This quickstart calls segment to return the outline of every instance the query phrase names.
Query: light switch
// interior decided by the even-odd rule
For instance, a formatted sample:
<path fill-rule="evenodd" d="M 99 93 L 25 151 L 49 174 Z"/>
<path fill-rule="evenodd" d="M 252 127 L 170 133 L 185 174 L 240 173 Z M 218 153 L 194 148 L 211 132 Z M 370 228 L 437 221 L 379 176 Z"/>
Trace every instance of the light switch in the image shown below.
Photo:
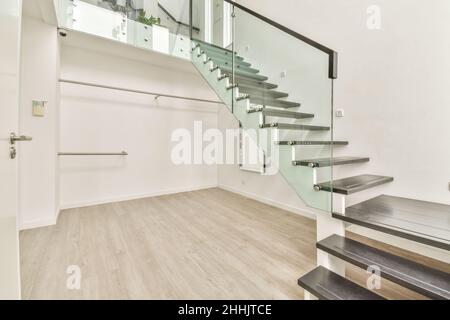
<path fill-rule="evenodd" d="M 345 116 L 345 111 L 342 109 L 337 109 L 336 112 L 336 117 L 341 118 Z"/>
<path fill-rule="evenodd" d="M 35 99 L 32 103 L 32 115 L 35 117 L 44 117 L 45 115 L 45 107 L 47 102 L 45 101 L 35 101 Z"/>

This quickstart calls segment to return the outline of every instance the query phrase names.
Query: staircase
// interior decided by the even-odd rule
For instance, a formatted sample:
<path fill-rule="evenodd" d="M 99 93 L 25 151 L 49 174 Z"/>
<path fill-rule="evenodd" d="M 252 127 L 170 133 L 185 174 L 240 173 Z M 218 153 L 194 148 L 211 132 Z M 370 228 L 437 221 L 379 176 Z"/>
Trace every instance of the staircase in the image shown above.
<path fill-rule="evenodd" d="M 318 267 L 300 278 L 297 283 L 306 291 L 305 296 L 331 300 L 362 299 L 378 300 L 384 297 L 345 278 L 345 266 L 351 264 L 365 270 L 376 267 L 382 277 L 431 299 L 450 299 L 450 265 L 444 272 L 346 237 L 347 226 L 357 226 L 380 233 L 386 241 L 391 237 L 438 250 L 450 262 L 450 206 L 380 194 L 375 197 L 367 196 L 368 192 L 376 193 L 387 184 L 393 183 L 393 177 L 363 171 L 370 158 L 365 155 L 351 155 L 335 156 L 335 150 L 340 154 L 349 147 L 349 141 L 333 139 L 333 82 L 337 77 L 337 54 L 334 50 L 283 26 L 231 0 L 214 1 L 214 9 L 204 0 L 191 0 L 184 3 L 185 10 L 178 20 L 162 9 L 175 25 L 177 31 L 187 24 L 180 19 L 189 16 L 189 34 L 191 42 L 186 45 L 186 34 L 169 34 L 169 50 L 163 44 L 167 41 L 148 41 L 158 36 L 153 27 L 124 18 L 123 13 L 100 11 L 83 1 L 60 0 L 60 17 L 63 28 L 85 30 L 85 25 L 73 18 L 82 12 L 102 12 L 111 18 L 111 30 L 121 30 L 112 38 L 143 48 L 163 52 L 185 58 L 191 54 L 191 62 L 228 108 L 243 129 L 257 132 L 256 143 L 267 158 L 265 174 L 279 173 L 303 201 L 317 215 L 317 233 Z M 230 26 L 233 50 L 210 44 L 224 42 L 226 24 Z M 288 66 L 295 76 L 288 81 L 275 75 Z M 350 176 L 339 177 L 334 168 L 350 167 L 354 173 Z M 358 193 L 359 204 L 348 205 L 348 199 Z M 230 17 L 216 17 L 229 9 Z M 103 35 L 93 28 L 94 34 L 110 38 L 110 33 Z"/>
<path fill-rule="evenodd" d="M 366 173 L 334 180 L 332 167 L 341 166 L 360 166 L 371 160 L 363 155 L 333 157 L 333 148 L 344 148 L 349 145 L 349 141 L 333 141 L 331 119 L 324 124 L 324 116 L 318 117 L 313 112 L 302 112 L 302 102 L 289 99 L 290 93 L 278 89 L 277 83 L 270 83 L 269 78 L 242 55 L 227 49 L 194 39 L 192 43 L 192 63 L 225 104 L 244 130 L 257 130 L 259 134 L 257 143 L 271 162 L 271 166 L 279 172 L 308 206 L 318 209 L 324 218 L 318 219 L 318 228 L 327 230 L 328 236 L 322 236 L 317 243 L 319 266 L 299 279 L 297 284 L 316 298 L 330 300 L 378 300 L 384 298 L 378 294 L 351 281 L 345 277 L 345 264 L 349 263 L 363 269 L 378 266 L 382 277 L 431 299 L 450 299 L 450 274 L 372 247 L 345 237 L 345 225 L 353 224 L 445 250 L 450 250 L 450 206 L 383 195 L 349 207 L 345 204 L 348 196 L 393 182 L 393 177 Z M 299 148 L 309 148 L 307 154 L 316 154 L 316 157 L 303 157 Z M 247 14 L 259 15 L 239 5 L 234 4 Z M 306 139 L 297 139 L 299 132 L 307 132 Z"/>

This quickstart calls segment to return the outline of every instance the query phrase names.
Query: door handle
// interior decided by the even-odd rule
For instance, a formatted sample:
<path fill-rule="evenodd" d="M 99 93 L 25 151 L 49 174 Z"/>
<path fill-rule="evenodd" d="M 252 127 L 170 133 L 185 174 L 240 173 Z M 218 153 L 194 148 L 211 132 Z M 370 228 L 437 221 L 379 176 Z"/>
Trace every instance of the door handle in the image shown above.
<path fill-rule="evenodd" d="M 11 159 L 15 159 L 17 156 L 17 151 L 15 145 L 16 142 L 27 141 L 32 141 L 32 137 L 21 135 L 22 136 L 18 136 L 14 133 L 11 133 L 10 136 L 10 145 L 11 143 L 10 152 L 10 157 Z"/>
<path fill-rule="evenodd" d="M 21 135 L 22 136 L 17 136 L 15 133 L 11 133 L 10 136 L 10 144 L 13 145 L 17 142 L 26 141 L 32 141 L 32 137 Z"/>

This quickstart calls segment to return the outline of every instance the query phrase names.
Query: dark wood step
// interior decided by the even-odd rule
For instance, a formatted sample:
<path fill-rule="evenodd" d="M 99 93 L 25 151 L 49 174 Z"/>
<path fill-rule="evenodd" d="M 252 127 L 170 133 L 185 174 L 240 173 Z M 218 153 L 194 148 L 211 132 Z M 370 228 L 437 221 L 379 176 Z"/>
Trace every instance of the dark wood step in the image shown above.
<path fill-rule="evenodd" d="M 299 141 L 276 141 L 275 144 L 280 145 L 284 145 L 293 146 L 297 145 L 302 146 L 314 146 L 333 145 L 340 146 L 344 145 L 348 145 L 350 143 L 347 141 Z"/>
<path fill-rule="evenodd" d="M 372 292 L 365 288 L 360 286 L 341 276 L 321 266 L 320 266 L 303 276 L 298 280 L 298 284 L 303 288 L 321 300 L 384 300 L 384 298 Z"/>
<path fill-rule="evenodd" d="M 443 272 L 395 255 L 369 246 L 351 239 L 335 235 L 333 235 L 317 243 L 317 248 L 339 258 L 366 270 L 372 266 L 376 266 L 380 268 L 381 276 L 393 282 L 433 299 L 450 299 L 450 274 Z"/>
<path fill-rule="evenodd" d="M 192 49 L 193 51 L 198 48 L 202 51 L 207 51 L 216 52 L 222 54 L 229 55 L 231 56 L 233 52 L 229 49 L 225 48 L 210 44 L 202 43 L 197 43 Z M 237 52 L 234 52 L 235 55 L 237 55 Z"/>
<path fill-rule="evenodd" d="M 214 44 L 210 43 L 197 39 L 193 39 L 193 40 L 196 44 L 195 48 L 199 47 L 203 49 L 216 50 L 216 51 L 225 52 L 229 54 L 232 54 L 233 52 L 232 50 L 218 46 Z M 237 53 L 235 52 L 234 52 L 235 54 Z"/>
<path fill-rule="evenodd" d="M 255 108 L 249 110 L 248 113 L 257 113 L 257 112 L 261 113 L 265 116 L 270 117 L 279 117 L 297 119 L 313 118 L 315 116 L 312 114 L 302 113 L 293 111 L 289 111 L 276 109 L 266 108 Z"/>
<path fill-rule="evenodd" d="M 234 70 L 234 71 L 229 67 L 221 67 L 220 69 L 222 73 L 227 75 L 230 76 L 234 75 L 237 79 L 242 78 L 254 80 L 259 81 L 264 81 L 268 80 L 268 77 L 261 75 L 243 71 L 238 70 Z"/>
<path fill-rule="evenodd" d="M 249 67 L 237 65 L 235 63 L 234 67 L 235 69 L 233 70 L 249 73 L 256 74 L 260 72 L 259 70 Z M 211 70 L 217 69 L 218 68 L 222 70 L 225 69 L 230 69 L 232 68 L 232 64 L 223 64 L 219 62 L 219 63 L 214 62 L 215 67 Z"/>
<path fill-rule="evenodd" d="M 319 191 L 325 191 L 347 195 L 348 195 L 368 189 L 387 183 L 391 182 L 395 179 L 392 177 L 365 174 L 347 178 L 335 180 L 331 183 L 332 182 L 325 182 L 319 184 L 313 187 Z"/>
<path fill-rule="evenodd" d="M 441 204 L 411 199 L 383 195 L 346 208 L 345 215 L 333 213 L 333 217 L 347 222 L 383 232 L 414 241 L 450 251 L 450 205 Z"/>
<path fill-rule="evenodd" d="M 198 54 L 199 57 L 204 54 L 205 54 L 207 58 L 212 58 L 213 60 L 216 58 L 218 58 L 224 60 L 233 61 L 233 60 L 239 63 L 240 62 L 245 60 L 243 57 L 235 55 L 233 58 L 231 55 L 222 52 L 209 50 L 201 49 L 199 56 Z"/>
<path fill-rule="evenodd" d="M 350 164 L 361 163 L 370 161 L 370 159 L 366 157 L 335 157 L 333 158 L 329 157 L 331 158 L 310 159 L 293 161 L 293 165 L 298 166 L 307 166 L 312 168 L 327 167 L 337 165 L 345 165 Z"/>
<path fill-rule="evenodd" d="M 270 83 L 264 81 L 260 81 L 252 79 L 243 78 L 243 77 L 236 76 L 235 79 L 235 86 L 239 86 L 237 87 L 244 85 L 256 87 L 258 88 L 270 90 L 271 89 L 275 89 L 279 86 L 278 85 Z"/>
<path fill-rule="evenodd" d="M 294 108 L 299 107 L 302 105 L 300 103 L 292 102 L 283 100 L 267 98 L 261 96 L 251 95 L 243 95 L 245 96 L 238 97 L 237 100 L 242 100 L 249 99 L 251 104 L 257 105 L 274 107 L 281 108 Z"/>
<path fill-rule="evenodd" d="M 288 97 L 288 94 L 284 92 L 281 92 L 270 89 L 268 89 L 261 87 L 242 84 L 239 84 L 241 85 L 229 87 L 228 89 L 233 89 L 231 88 L 238 87 L 239 89 L 239 93 L 242 94 L 246 94 L 259 96 L 267 99 L 271 99 L 284 98 Z"/>
<path fill-rule="evenodd" d="M 250 85 L 268 89 L 273 89 L 278 88 L 276 84 L 269 83 L 265 81 L 258 80 L 245 77 L 238 75 L 240 74 L 235 74 L 234 77 L 234 81 L 240 84 L 240 83 L 244 83 Z M 233 81 L 233 77 L 229 74 L 223 73 L 218 79 L 218 80 L 229 79 L 230 83 L 234 82 Z M 235 86 L 237 85 L 232 85 Z"/>
<path fill-rule="evenodd" d="M 266 124 L 259 126 L 262 128 L 276 128 L 282 130 L 292 130 L 311 131 L 326 131 L 331 129 L 328 127 L 319 126 L 307 125 L 296 124 L 276 123 L 269 123 L 271 124 Z"/>
<path fill-rule="evenodd" d="M 213 63 L 226 65 L 231 67 L 233 64 L 234 63 L 230 60 L 225 59 L 227 58 L 222 59 L 218 57 L 210 58 L 209 56 L 204 63 L 213 62 Z M 234 61 L 235 65 L 246 67 L 251 67 L 251 64 L 247 62 L 243 61 L 237 61 L 239 62 Z"/>

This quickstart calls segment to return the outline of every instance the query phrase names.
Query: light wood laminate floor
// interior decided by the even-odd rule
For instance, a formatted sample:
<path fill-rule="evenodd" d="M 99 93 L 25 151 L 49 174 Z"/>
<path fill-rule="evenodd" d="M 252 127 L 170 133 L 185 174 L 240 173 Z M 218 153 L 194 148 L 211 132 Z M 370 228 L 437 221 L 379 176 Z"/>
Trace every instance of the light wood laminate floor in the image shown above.
<path fill-rule="evenodd" d="M 42 228 L 21 232 L 22 295 L 24 299 L 303 299 L 303 290 L 297 286 L 297 279 L 316 265 L 315 234 L 315 221 L 260 203 L 220 189 L 210 189 L 199 191 L 62 211 L 56 226 Z M 80 291 L 66 289 L 67 267 L 74 264 L 81 268 L 82 279 Z"/>
<path fill-rule="evenodd" d="M 297 278 L 316 267 L 316 221 L 219 189 L 209 189 L 199 191 L 62 211 L 56 226 L 24 231 L 20 234 L 22 284 L 22 295 L 24 299 L 303 299 L 303 291 L 297 284 Z M 352 238 L 450 273 L 449 265 L 349 233 Z M 382 288 L 378 293 L 392 299 L 420 299 L 424 297 L 383 279 Z M 67 269 L 71 265 L 80 266 L 82 279 L 80 290 L 68 290 L 66 284 L 68 278 Z M 367 272 L 349 264 L 347 277 L 365 287 Z"/>

